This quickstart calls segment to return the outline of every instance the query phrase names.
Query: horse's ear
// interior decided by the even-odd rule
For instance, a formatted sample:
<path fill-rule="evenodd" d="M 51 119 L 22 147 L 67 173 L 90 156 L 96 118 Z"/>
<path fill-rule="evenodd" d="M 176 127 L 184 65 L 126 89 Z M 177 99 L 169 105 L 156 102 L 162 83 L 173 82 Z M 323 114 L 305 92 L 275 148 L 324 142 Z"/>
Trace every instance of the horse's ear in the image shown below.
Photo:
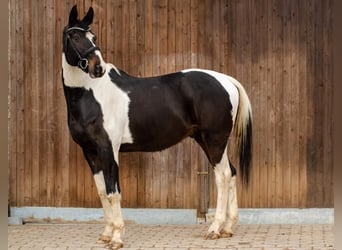
<path fill-rule="evenodd" d="M 94 15 L 94 11 L 92 7 L 90 7 L 85 17 L 83 18 L 82 22 L 83 22 L 89 26 L 92 22 L 93 20 Z"/>
<path fill-rule="evenodd" d="M 78 15 L 77 6 L 78 5 L 74 5 L 71 10 L 69 16 L 69 26 L 70 26 L 74 25 L 77 20 Z"/>

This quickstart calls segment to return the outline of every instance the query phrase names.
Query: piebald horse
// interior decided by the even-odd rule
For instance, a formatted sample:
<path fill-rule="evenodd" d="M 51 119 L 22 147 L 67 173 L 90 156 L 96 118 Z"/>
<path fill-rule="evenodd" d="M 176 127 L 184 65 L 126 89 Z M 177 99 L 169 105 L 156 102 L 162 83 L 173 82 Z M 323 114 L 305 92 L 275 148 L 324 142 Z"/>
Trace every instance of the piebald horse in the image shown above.
<path fill-rule="evenodd" d="M 242 85 L 235 79 L 227 75 L 210 70 L 198 69 L 188 69 L 160 76 L 141 78 L 131 76 L 109 63 L 103 60 L 100 49 L 95 43 L 96 37 L 90 28 L 94 14 L 92 6 L 82 20 L 78 19 L 77 5 L 70 10 L 68 25 L 63 29 L 62 78 L 67 108 L 68 124 L 72 138 L 81 147 L 92 172 L 104 211 L 105 228 L 99 239 L 109 244 L 112 249 L 120 249 L 123 245 L 124 222 L 121 210 L 121 192 L 119 182 L 119 152 L 129 152 L 136 151 L 145 152 L 160 151 L 176 144 L 186 137 L 192 137 L 202 148 L 214 170 L 217 189 L 217 204 L 215 217 L 206 234 L 206 239 L 216 239 L 220 237 L 231 237 L 233 233 L 232 228 L 238 221 L 238 210 L 236 186 L 236 172 L 227 155 L 228 138 L 232 132 L 235 136 L 241 174 L 243 183 L 248 183 L 252 153 L 252 117 L 250 101 Z"/>

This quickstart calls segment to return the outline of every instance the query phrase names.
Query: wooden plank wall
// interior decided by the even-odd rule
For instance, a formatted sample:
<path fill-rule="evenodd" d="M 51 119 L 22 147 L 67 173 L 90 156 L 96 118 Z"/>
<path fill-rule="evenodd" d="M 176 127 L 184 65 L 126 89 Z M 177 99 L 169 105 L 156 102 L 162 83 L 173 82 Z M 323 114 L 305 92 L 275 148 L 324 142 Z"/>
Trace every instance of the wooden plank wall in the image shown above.
<path fill-rule="evenodd" d="M 156 75 L 191 67 L 208 68 L 232 75 L 244 85 L 252 102 L 254 121 L 254 151 L 252 180 L 248 189 L 244 188 L 238 180 L 238 198 L 240 207 L 333 207 L 332 128 L 332 27 L 331 18 L 332 0 L 299 1 L 295 0 L 241 0 L 237 1 L 217 0 L 98 0 L 56 1 L 10 0 L 10 194 L 11 206 L 100 207 L 93 179 L 79 147 L 71 140 L 66 121 L 66 109 L 61 80 L 61 46 L 62 30 L 67 22 L 69 10 L 76 2 L 82 15 L 92 5 L 96 11 L 92 29 L 96 34 L 105 60 L 133 75 L 142 76 Z M 208 207 L 215 207 L 216 193 L 213 173 L 204 155 L 193 141 L 187 139 L 183 143 L 162 152 L 120 154 L 120 178 L 123 195 L 123 207 L 186 208 L 199 208 L 203 213 Z M 209 176 L 197 175 L 197 171 L 209 171 Z M 232 155 L 231 160 L 238 167 L 237 159 Z"/>

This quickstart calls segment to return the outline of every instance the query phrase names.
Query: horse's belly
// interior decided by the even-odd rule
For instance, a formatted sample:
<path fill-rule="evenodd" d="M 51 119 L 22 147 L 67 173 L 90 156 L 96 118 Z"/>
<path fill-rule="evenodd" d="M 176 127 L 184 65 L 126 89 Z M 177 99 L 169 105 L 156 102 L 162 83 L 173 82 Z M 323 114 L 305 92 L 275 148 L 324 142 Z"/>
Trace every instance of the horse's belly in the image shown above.
<path fill-rule="evenodd" d="M 162 127 L 158 128 L 153 128 L 146 130 L 141 130 L 139 136 L 134 136 L 135 133 L 133 132 L 133 143 L 125 143 L 121 144 L 120 151 L 125 152 L 134 152 L 132 151 L 149 152 L 160 151 L 172 146 L 176 144 L 191 134 L 191 127 L 187 128 L 186 126 L 181 128 L 178 124 L 174 129 Z"/>

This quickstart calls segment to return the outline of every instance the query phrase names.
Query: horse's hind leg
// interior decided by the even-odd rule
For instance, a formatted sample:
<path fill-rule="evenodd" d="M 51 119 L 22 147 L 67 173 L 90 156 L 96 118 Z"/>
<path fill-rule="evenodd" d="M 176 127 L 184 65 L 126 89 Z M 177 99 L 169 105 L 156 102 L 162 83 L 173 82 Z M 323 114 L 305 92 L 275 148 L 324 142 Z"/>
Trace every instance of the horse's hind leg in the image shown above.
<path fill-rule="evenodd" d="M 231 179 L 231 172 L 227 155 L 227 150 L 225 149 L 220 162 L 214 166 L 215 179 L 217 188 L 217 203 L 215 217 L 213 222 L 210 226 L 206 235 L 206 239 L 218 239 L 221 235 L 220 233 L 223 228 L 226 221 L 227 213 L 228 196 L 229 188 L 229 183 Z"/>
<path fill-rule="evenodd" d="M 236 180 L 236 174 L 234 174 L 233 175 L 230 180 L 228 186 L 228 200 L 227 207 L 226 220 L 224 224 L 223 228 L 220 233 L 221 238 L 222 237 L 230 237 L 234 234 L 232 229 L 236 224 L 238 220 L 238 205 L 237 201 Z M 229 161 L 231 169 L 233 173 L 235 173 L 235 170 Z"/>

